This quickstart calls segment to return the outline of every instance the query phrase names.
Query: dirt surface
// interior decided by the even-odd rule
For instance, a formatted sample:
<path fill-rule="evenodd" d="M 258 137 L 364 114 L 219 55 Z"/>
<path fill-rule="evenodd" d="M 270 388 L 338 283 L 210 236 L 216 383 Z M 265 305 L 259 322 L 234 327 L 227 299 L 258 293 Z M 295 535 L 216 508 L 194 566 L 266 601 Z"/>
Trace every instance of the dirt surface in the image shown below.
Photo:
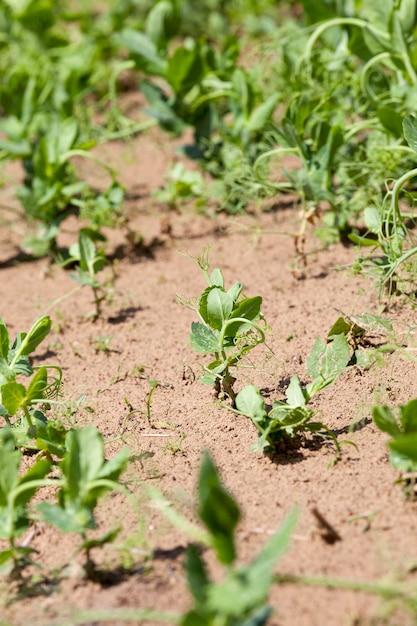
<path fill-rule="evenodd" d="M 86 315 L 92 310 L 91 293 L 86 289 L 69 294 L 77 286 L 63 270 L 44 261 L 14 263 L 20 233 L 3 225 L 0 232 L 1 312 L 12 334 L 28 328 L 41 314 L 50 313 L 55 325 L 46 345 L 37 351 L 34 362 L 59 364 L 64 371 L 65 393 L 62 407 L 56 409 L 67 424 L 95 424 L 106 437 L 108 457 L 128 443 L 134 457 L 124 477 L 136 503 L 137 512 L 118 494 L 106 499 L 98 513 L 99 533 L 121 524 L 124 528 L 114 545 L 93 554 L 105 580 L 87 583 L 82 577 L 81 558 L 74 554 L 79 537 L 61 534 L 38 522 L 24 539 L 37 551 L 42 570 L 27 571 L 24 584 L 1 582 L 1 624 L 45 626 L 76 623 L 76 612 L 83 609 L 152 608 L 181 612 L 191 604 L 181 564 L 188 537 L 170 526 L 147 497 L 146 486 L 156 487 L 191 520 L 201 450 L 210 449 L 224 481 L 241 506 L 243 517 L 238 533 L 239 562 L 246 562 L 260 549 L 295 505 L 300 515 L 291 547 L 277 566 L 278 573 L 324 576 L 360 581 L 400 580 L 414 570 L 417 557 L 417 503 L 406 500 L 388 460 L 386 438 L 371 422 L 371 406 L 377 402 L 395 405 L 417 396 L 416 365 L 400 350 L 384 356 L 385 365 L 365 371 L 352 367 L 314 401 L 315 414 L 349 444 L 342 446 L 343 459 L 335 464 L 335 447 L 329 442 L 314 443 L 270 457 L 250 449 L 258 438 L 251 422 L 228 411 L 215 401 L 211 389 L 199 383 L 200 365 L 187 340 L 195 313 L 176 303 L 176 295 L 197 296 L 205 287 L 203 274 L 187 255 L 196 256 L 210 244 L 212 267 L 221 267 L 228 285 L 240 278 L 247 296 L 263 295 L 263 312 L 269 326 L 268 347 L 252 351 L 256 367 L 238 371 L 237 391 L 248 383 L 259 385 L 268 401 L 283 397 L 290 375 L 297 374 L 306 382 L 306 359 L 318 335 L 324 338 L 339 314 L 379 313 L 381 309 L 376 292 L 369 281 L 337 268 L 352 263 L 356 251 L 339 243 L 323 250 L 311 234 L 307 240 L 308 264 L 302 268 L 294 255 L 293 231 L 298 227 L 297 207 L 281 208 L 235 217 L 198 218 L 191 209 L 171 214 L 154 200 L 150 191 L 163 183 L 164 172 L 173 158 L 173 143 L 154 132 L 129 143 L 113 145 L 109 159 L 119 164 L 130 199 L 128 205 L 132 229 L 143 235 L 146 248 L 136 249 L 126 242 L 125 231 L 108 232 L 108 253 L 117 256 L 116 278 L 100 319 L 94 323 Z M 368 625 L 413 623 L 400 612 L 392 614 L 374 596 L 346 590 L 283 584 L 272 587 L 270 600 L 275 610 L 270 626 Z M 409 305 L 394 304 L 386 314 L 406 336 L 414 317 Z M 77 223 L 67 223 L 61 242 L 76 240 Z M 0 193 L 0 205 L 17 206 L 7 185 Z M 153 392 L 150 424 L 145 413 L 152 379 L 161 383 Z M 318 518 L 317 510 L 336 531 L 332 542 Z M 371 338 L 378 345 L 382 337 Z"/>

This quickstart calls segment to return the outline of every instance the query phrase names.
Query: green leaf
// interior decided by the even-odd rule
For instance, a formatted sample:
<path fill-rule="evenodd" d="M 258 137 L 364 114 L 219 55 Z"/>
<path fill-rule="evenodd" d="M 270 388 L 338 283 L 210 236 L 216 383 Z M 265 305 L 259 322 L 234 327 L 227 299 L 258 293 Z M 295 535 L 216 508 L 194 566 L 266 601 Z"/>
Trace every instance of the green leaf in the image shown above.
<path fill-rule="evenodd" d="M 417 431 L 412 433 L 406 434 L 398 436 L 394 440 L 389 442 L 390 450 L 399 454 L 403 457 L 411 461 L 415 466 L 417 463 Z"/>
<path fill-rule="evenodd" d="M 121 530 L 121 527 L 118 527 L 109 531 L 97 538 L 88 539 L 81 543 L 77 551 L 88 550 L 96 547 L 100 547 L 108 543 L 112 543 L 117 537 Z"/>
<path fill-rule="evenodd" d="M 204 71 L 198 46 L 193 49 L 186 48 L 185 46 L 179 46 L 169 60 L 166 72 L 166 78 L 172 87 L 174 91 L 178 96 L 187 94 L 194 85 L 198 85 L 202 78 Z"/>
<path fill-rule="evenodd" d="M 403 124 L 403 130 L 405 138 L 410 148 L 417 152 L 417 120 L 415 116 L 411 114 L 404 117 Z"/>
<path fill-rule="evenodd" d="M 347 238 L 357 245 L 365 247 L 381 247 L 380 244 L 377 240 L 369 238 L 359 236 L 354 233 L 349 233 Z"/>
<path fill-rule="evenodd" d="M 47 502 L 42 502 L 36 505 L 36 508 L 45 522 L 54 526 L 65 533 L 70 532 L 82 532 L 85 530 L 84 526 L 79 524 L 70 512 L 68 512 L 60 506 L 55 504 L 51 504 Z"/>
<path fill-rule="evenodd" d="M 206 614 L 205 612 L 193 609 L 182 616 L 180 620 L 180 626 L 212 626 L 213 622 L 212 617 Z"/>
<path fill-rule="evenodd" d="M 168 41 L 178 33 L 181 23 L 180 3 L 164 0 L 157 1 L 147 15 L 145 27 L 146 33 L 149 37 L 159 49 L 165 49 Z"/>
<path fill-rule="evenodd" d="M 96 274 L 95 273 L 94 266 L 94 262 L 96 255 L 96 251 L 94 243 L 90 237 L 84 232 L 80 230 L 78 241 L 79 250 L 80 258 L 80 266 L 83 271 L 87 272 L 92 275 Z"/>
<path fill-rule="evenodd" d="M 390 34 L 391 36 L 390 41 L 392 48 L 393 52 L 397 53 L 398 56 L 404 58 L 408 53 L 407 45 L 404 32 L 402 26 L 398 12 L 394 10 L 392 13 L 390 23 Z M 395 57 L 393 54 L 393 58 L 395 62 Z"/>
<path fill-rule="evenodd" d="M 13 382 L 4 384 L 1 389 L 2 399 L 2 403 L 6 409 L 9 415 L 13 416 L 15 415 L 25 399 L 26 395 L 26 390 L 23 384 Z"/>
<path fill-rule="evenodd" d="M 207 304 L 208 295 L 212 289 L 217 288 L 214 286 L 208 286 L 202 293 L 199 297 L 198 302 L 198 311 L 201 317 L 208 326 L 209 323 L 209 317 L 208 313 Z"/>
<path fill-rule="evenodd" d="M 64 457 L 65 451 L 65 440 L 67 431 L 62 423 L 57 421 L 49 421 L 45 424 L 37 425 L 36 436 L 36 445 L 39 450 L 47 450 L 52 454 L 60 458 Z"/>
<path fill-rule="evenodd" d="M 392 324 L 390 320 L 384 317 L 376 315 L 365 313 L 355 315 L 351 315 L 350 317 L 355 324 L 357 326 L 363 329 L 368 332 L 371 332 L 380 334 L 385 335 L 393 332 Z"/>
<path fill-rule="evenodd" d="M 219 344 L 218 339 L 208 327 L 199 322 L 192 322 L 192 332 L 190 335 L 190 341 L 192 346 L 198 353 L 209 354 L 219 351 Z"/>
<path fill-rule="evenodd" d="M 366 206 L 364 210 L 364 221 L 367 228 L 371 233 L 376 234 L 380 233 L 381 229 L 381 212 L 375 207 Z"/>
<path fill-rule="evenodd" d="M 15 565 L 15 550 L 10 549 L 0 551 L 0 574 L 4 575 L 10 573 L 13 569 Z"/>
<path fill-rule="evenodd" d="M 292 534 L 296 525 L 298 516 L 298 511 L 294 508 L 287 516 L 276 533 L 266 544 L 258 555 L 249 566 L 242 568 L 246 575 L 247 585 L 247 599 L 255 606 L 266 601 L 269 589 L 272 583 L 273 574 L 276 563 L 287 550 L 290 544 Z"/>
<path fill-rule="evenodd" d="M 97 429 L 92 426 L 87 426 L 82 429 L 77 429 L 69 431 L 66 437 L 66 452 L 63 460 L 60 465 L 64 478 L 64 483 L 59 493 L 59 505 L 74 522 L 74 527 L 85 529 L 95 527 L 93 511 L 100 496 L 112 489 L 111 481 L 116 488 L 116 481 L 127 462 L 127 451 L 123 450 L 111 461 L 107 463 L 104 459 L 104 444 L 102 436 Z M 57 521 L 66 527 L 69 526 L 66 516 L 60 516 Z M 103 484 L 105 480 L 107 484 Z"/>
<path fill-rule="evenodd" d="M 374 406 L 372 412 L 373 418 L 376 425 L 380 430 L 389 434 L 394 438 L 401 434 L 401 431 L 398 426 L 396 420 L 391 411 L 389 407 L 385 406 Z"/>
<path fill-rule="evenodd" d="M 84 272 L 81 268 L 77 268 L 79 274 L 69 273 L 70 278 L 83 285 L 95 288 L 99 287 L 99 283 L 90 273 Z"/>
<path fill-rule="evenodd" d="M 266 101 L 259 106 L 252 112 L 246 125 L 247 130 L 252 133 L 256 133 L 262 131 L 270 120 L 281 98 L 281 94 L 275 93 L 270 96 Z"/>
<path fill-rule="evenodd" d="M 307 373 L 314 379 L 322 377 L 323 381 L 333 382 L 337 377 L 346 367 L 350 359 L 350 349 L 347 341 L 345 335 L 341 334 L 335 336 L 333 340 L 326 344 L 318 337 L 307 360 Z"/>
<path fill-rule="evenodd" d="M 231 297 L 220 288 L 214 288 L 208 293 L 207 302 L 207 306 L 208 322 L 211 327 L 217 330 L 221 330 L 225 321 L 229 318 L 233 308 L 233 301 Z"/>
<path fill-rule="evenodd" d="M 52 320 L 47 314 L 37 320 L 32 327 L 27 335 L 22 334 L 23 336 L 20 345 L 19 350 L 22 355 L 27 355 L 31 354 L 49 333 L 52 327 Z"/>
<path fill-rule="evenodd" d="M 417 14 L 417 8 L 415 0 L 401 0 L 399 5 L 398 12 L 401 24 L 403 29 L 405 33 L 410 33 L 414 28 L 416 24 Z"/>
<path fill-rule="evenodd" d="M 365 370 L 368 369 L 374 365 L 378 365 L 381 366 L 386 365 L 380 350 L 377 348 L 367 348 L 365 349 L 359 349 L 355 350 L 354 354 L 355 364 L 359 367 Z"/>
<path fill-rule="evenodd" d="M 238 281 L 232 285 L 233 286 L 229 288 L 227 292 L 228 294 L 232 299 L 235 304 L 242 291 L 243 287 L 242 282 Z"/>
<path fill-rule="evenodd" d="M 190 545 L 187 549 L 184 567 L 187 575 L 188 588 L 193 597 L 197 602 L 202 604 L 205 602 L 207 595 L 207 589 L 210 582 L 206 570 L 203 559 L 201 558 L 199 548 L 194 545 Z"/>
<path fill-rule="evenodd" d="M 128 463 L 130 455 L 130 451 L 128 447 L 126 447 L 121 450 L 109 460 L 104 463 L 101 468 L 97 476 L 97 478 L 116 482 L 119 478 L 120 474 L 124 471 Z"/>
<path fill-rule="evenodd" d="M 161 89 L 150 82 L 150 81 L 144 80 L 140 83 L 139 89 L 152 107 L 149 109 L 145 109 L 146 112 L 158 121 L 161 126 L 168 131 L 178 135 L 186 128 L 185 122 L 179 117 L 175 113 L 170 102 Z"/>
<path fill-rule="evenodd" d="M 219 268 L 215 268 L 212 272 L 210 276 L 210 286 L 213 287 L 219 287 L 223 289 L 224 289 L 224 278 L 222 273 L 220 269 Z"/>
<path fill-rule="evenodd" d="M 376 112 L 379 119 L 384 128 L 390 132 L 393 136 L 397 138 L 401 138 L 403 133 L 403 116 L 399 113 L 397 109 L 387 106 L 379 106 Z"/>
<path fill-rule="evenodd" d="M 274 536 L 269 540 L 251 563 L 234 571 L 231 571 L 226 580 L 210 587 L 208 595 L 208 606 L 214 612 L 221 614 L 240 618 L 239 624 L 243 623 L 243 619 L 247 618 L 244 624 L 262 624 L 266 621 L 251 621 L 256 618 L 263 620 L 270 614 L 270 609 L 265 606 L 273 579 L 273 574 L 276 563 L 288 548 L 298 515 L 297 509 L 293 509 Z"/>
<path fill-rule="evenodd" d="M 414 399 L 405 405 L 400 407 L 400 420 L 405 434 L 417 432 L 417 399 Z"/>
<path fill-rule="evenodd" d="M 3 359 L 7 361 L 8 354 L 10 346 L 9 334 L 4 320 L 0 317 L 0 355 Z"/>
<path fill-rule="evenodd" d="M 74 118 L 69 118 L 64 120 L 51 129 L 52 140 L 56 151 L 56 161 L 61 162 L 67 152 L 73 148 L 75 143 L 78 132 L 78 121 Z"/>
<path fill-rule="evenodd" d="M 9 495 L 17 485 L 19 479 L 18 474 L 21 456 L 21 453 L 17 450 L 12 449 L 9 445 L 4 445 L 0 447 L 0 507 L 6 507 L 8 503 L 8 499 Z"/>
<path fill-rule="evenodd" d="M 259 319 L 261 314 L 262 299 L 259 295 L 251 298 L 247 298 L 241 301 L 238 305 L 232 312 L 229 319 L 238 318 L 243 318 L 253 322 Z M 236 323 L 230 323 L 227 325 L 226 336 L 231 337 L 235 337 L 251 328 L 251 324 L 247 324 L 238 320 Z"/>
<path fill-rule="evenodd" d="M 46 367 L 41 367 L 36 373 L 32 379 L 27 389 L 26 394 L 26 404 L 29 405 L 40 400 L 44 399 L 44 395 L 47 388 L 48 383 L 47 378 L 47 371 Z"/>
<path fill-rule="evenodd" d="M 284 403 L 274 402 L 273 407 L 268 416 L 271 421 L 270 432 L 275 432 L 284 431 L 291 436 L 296 431 L 304 428 L 312 418 L 313 414 L 313 410 L 303 406 L 290 407 Z"/>
<path fill-rule="evenodd" d="M 306 399 L 302 388 L 298 376 L 292 376 L 288 387 L 285 393 L 289 405 L 293 407 L 304 406 L 306 405 Z"/>
<path fill-rule="evenodd" d="M 236 406 L 239 411 L 253 420 L 261 423 L 267 416 L 264 400 L 259 390 L 256 386 L 250 385 L 244 388 L 236 397 Z"/>
<path fill-rule="evenodd" d="M 4 140 L 0 140 L 0 151 L 5 152 L 9 155 L 7 156 L 12 156 L 14 159 L 19 158 L 29 158 L 32 151 L 32 148 L 29 142 L 25 140 L 17 139 L 13 141 L 9 140 L 8 141 Z"/>
<path fill-rule="evenodd" d="M 340 316 L 332 326 L 327 335 L 328 339 L 335 335 L 342 334 L 346 335 L 351 331 L 354 326 L 352 322 L 346 320 L 344 317 Z"/>
<path fill-rule="evenodd" d="M 117 42 L 128 49 L 138 68 L 151 75 L 165 76 L 167 70 L 168 64 L 167 60 L 160 55 L 156 46 L 152 40 L 148 36 L 143 33 L 130 28 L 125 28 L 115 36 Z"/>
<path fill-rule="evenodd" d="M 236 555 L 234 537 L 235 530 L 240 518 L 240 511 L 235 501 L 232 497 L 225 489 L 221 483 L 216 469 L 208 453 L 205 453 L 203 459 L 200 470 L 198 489 L 199 489 L 199 516 L 207 528 L 211 535 L 214 548 L 220 561 L 225 564 L 231 564 L 235 559 Z"/>
<path fill-rule="evenodd" d="M 71 498 L 78 499 L 87 488 L 89 482 L 96 479 L 104 462 L 104 448 L 102 436 L 94 426 L 87 426 L 82 429 L 76 429 L 69 431 L 66 437 L 66 444 L 67 452 L 61 465 L 61 468 L 66 478 L 66 490 Z"/>
<path fill-rule="evenodd" d="M 22 374 L 26 376 L 30 376 L 33 372 L 32 366 L 31 366 L 29 357 L 25 355 L 26 356 L 20 356 L 15 362 L 13 370 L 15 375 Z"/>
<path fill-rule="evenodd" d="M 16 368 L 11 369 L 8 364 L 7 360 L 4 357 L 0 356 L 0 376 L 4 377 L 2 378 L 11 382 L 16 378 L 17 373 Z"/>

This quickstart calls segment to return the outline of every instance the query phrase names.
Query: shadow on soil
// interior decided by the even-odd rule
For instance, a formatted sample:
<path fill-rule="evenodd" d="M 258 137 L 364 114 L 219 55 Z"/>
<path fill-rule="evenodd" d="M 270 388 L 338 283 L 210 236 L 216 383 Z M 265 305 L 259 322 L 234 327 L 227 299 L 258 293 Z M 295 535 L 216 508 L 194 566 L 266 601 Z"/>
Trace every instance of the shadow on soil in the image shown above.
<path fill-rule="evenodd" d="M 91 582 L 98 584 L 103 588 L 107 588 L 116 586 L 135 576 L 140 576 L 148 571 L 152 562 L 159 561 L 167 561 L 174 562 L 179 558 L 183 556 L 186 550 L 185 546 L 180 545 L 170 549 L 157 549 L 153 552 L 150 562 L 131 568 L 126 568 L 119 566 L 109 569 L 96 568 L 93 562 L 90 563 L 89 574 L 76 580 L 77 586 Z M 43 576 L 23 576 L 14 581 L 14 592 L 12 598 L 6 603 L 9 606 L 30 597 L 47 597 L 58 591 L 61 581 L 66 577 L 60 572 L 53 577 Z"/>

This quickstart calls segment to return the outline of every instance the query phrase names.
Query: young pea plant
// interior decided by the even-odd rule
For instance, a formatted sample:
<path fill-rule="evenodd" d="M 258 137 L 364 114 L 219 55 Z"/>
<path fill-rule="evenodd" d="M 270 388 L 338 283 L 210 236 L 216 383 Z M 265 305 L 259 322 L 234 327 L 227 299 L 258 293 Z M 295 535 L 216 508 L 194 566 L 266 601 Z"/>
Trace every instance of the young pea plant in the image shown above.
<path fill-rule="evenodd" d="M 100 317 L 102 310 L 102 303 L 107 298 L 106 285 L 98 280 L 97 275 L 105 266 L 107 262 L 103 249 L 97 249 L 95 241 L 102 238 L 97 232 L 85 229 L 79 231 L 78 241 L 69 248 L 69 257 L 60 264 L 64 267 L 69 264 L 76 264 L 75 268 L 77 273 L 69 273 L 70 277 L 83 286 L 90 287 L 93 293 L 93 300 L 95 309 L 91 316 L 94 321 Z"/>
<path fill-rule="evenodd" d="M 129 456 L 128 448 L 123 449 L 109 461 L 104 460 L 104 443 L 101 434 L 92 426 L 88 426 L 82 429 L 72 429 L 66 434 L 64 459 L 59 463 L 59 468 L 62 475 L 61 486 L 58 495 L 58 505 L 42 501 L 37 507 L 43 520 L 56 527 L 63 532 L 75 532 L 81 534 L 82 542 L 77 551 L 84 551 L 86 559 L 85 570 L 87 577 L 94 577 L 95 565 L 91 557 L 91 550 L 113 541 L 121 529 L 116 527 L 97 538 L 89 538 L 86 532 L 97 527 L 94 515 L 94 511 L 99 501 L 106 493 L 116 490 L 126 492 L 118 480 L 127 464 Z"/>
<path fill-rule="evenodd" d="M 312 421 L 314 411 L 307 406 L 311 399 L 318 393 L 333 383 L 339 375 L 347 366 L 350 359 L 350 347 L 344 334 L 335 335 L 327 344 L 318 337 L 307 360 L 307 372 L 313 380 L 307 386 L 302 386 L 298 376 L 292 376 L 288 387 L 285 393 L 286 401 L 276 400 L 268 413 L 265 402 L 258 388 L 252 385 L 246 387 L 236 396 L 236 406 L 238 412 L 250 418 L 258 430 L 260 435 L 257 448 L 261 450 L 275 450 L 279 446 L 285 445 L 301 433 L 308 431 L 315 433 L 322 431 L 334 441 L 339 455 L 340 447 L 333 432 L 321 422 Z"/>
<path fill-rule="evenodd" d="M 214 549 L 219 563 L 225 566 L 225 575 L 219 583 L 211 580 L 198 547 L 190 546 L 187 551 L 185 566 L 189 588 L 193 597 L 194 605 L 182 618 L 180 622 L 181 626 L 210 626 L 214 624 L 221 624 L 225 626 L 264 626 L 273 612 L 267 602 L 269 589 L 273 582 L 273 570 L 276 562 L 288 547 L 292 531 L 296 521 L 296 511 L 292 511 L 284 521 L 281 527 L 249 564 L 239 567 L 235 565 L 236 558 L 235 537 L 236 527 L 240 518 L 240 511 L 236 502 L 221 483 L 217 470 L 207 452 L 201 466 L 199 480 L 199 517 L 208 531 L 210 543 Z"/>
<path fill-rule="evenodd" d="M 261 326 L 263 319 L 261 310 L 262 298 L 258 296 L 247 298 L 242 295 L 243 284 L 237 280 L 227 291 L 225 288 L 223 275 L 220 269 L 216 268 L 209 275 L 209 265 L 208 248 L 205 248 L 196 261 L 198 265 L 202 270 L 207 281 L 208 286 L 196 301 L 186 301 L 180 297 L 179 301 L 193 310 L 199 315 L 200 321 L 192 323 L 192 331 L 190 335 L 190 342 L 195 351 L 201 354 L 214 356 L 213 360 L 204 366 L 205 374 L 202 378 L 202 382 L 213 385 L 217 397 L 229 397 L 234 405 L 235 395 L 233 388 L 236 379 L 232 373 L 232 369 L 237 367 L 245 355 L 259 344 L 265 343 L 265 332 Z"/>
<path fill-rule="evenodd" d="M 193 606 L 179 620 L 180 626 L 213 626 L 218 624 L 224 626 L 264 626 L 273 612 L 267 601 L 268 593 L 273 581 L 273 572 L 275 564 L 288 547 L 297 517 L 296 509 L 290 512 L 279 528 L 249 564 L 236 566 L 236 529 L 242 515 L 238 505 L 221 481 L 218 471 L 209 454 L 205 453 L 201 464 L 198 483 L 198 516 L 204 527 L 204 532 L 176 512 L 160 494 L 153 492 L 153 498 L 170 521 L 199 542 L 189 546 L 186 553 L 185 568 L 188 584 L 193 600 Z M 211 580 L 199 545 L 211 548 L 224 572 L 223 579 Z"/>
<path fill-rule="evenodd" d="M 393 332 L 391 321 L 383 317 L 365 313 L 354 316 L 341 315 L 332 326 L 328 333 L 326 342 L 318 337 L 307 359 L 307 373 L 313 381 L 303 387 L 298 376 L 292 376 L 285 393 L 286 401 L 276 400 L 268 412 L 259 389 L 252 385 L 245 387 L 236 397 L 237 412 L 250 418 L 260 433 L 257 447 L 261 450 L 274 450 L 281 446 L 285 446 L 303 432 L 319 433 L 324 430 L 324 436 L 332 438 L 340 457 L 340 445 L 332 431 L 322 422 L 312 421 L 314 412 L 308 405 L 312 398 L 324 389 L 333 384 L 342 372 L 352 366 L 367 369 L 381 360 L 381 352 L 385 347 L 363 347 L 367 344 L 366 335 L 390 337 Z M 385 349 L 392 351 L 392 346 L 388 345 Z"/>
<path fill-rule="evenodd" d="M 52 325 L 50 317 L 46 315 L 37 320 L 28 333 L 20 332 L 11 345 L 8 329 L 4 321 L 0 317 L 0 415 L 4 418 L 7 425 L 12 428 L 18 445 L 37 448 L 38 444 L 33 442 L 39 437 L 44 439 L 42 450 L 49 439 L 55 429 L 58 437 L 58 425 L 49 424 L 43 412 L 38 408 L 31 408 L 37 405 L 43 407 L 57 400 L 60 393 L 62 381 L 62 370 L 58 366 L 52 365 L 37 367 L 32 366 L 29 357 L 50 332 Z M 16 379 L 20 376 L 32 377 L 27 387 Z"/>

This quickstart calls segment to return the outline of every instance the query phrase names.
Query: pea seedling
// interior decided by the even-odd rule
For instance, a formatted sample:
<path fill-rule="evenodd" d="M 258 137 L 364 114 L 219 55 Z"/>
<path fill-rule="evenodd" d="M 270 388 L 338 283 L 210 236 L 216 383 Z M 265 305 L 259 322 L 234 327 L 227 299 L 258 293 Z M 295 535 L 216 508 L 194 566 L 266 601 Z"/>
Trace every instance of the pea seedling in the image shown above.
<path fill-rule="evenodd" d="M 278 400 L 274 402 L 270 411 L 266 410 L 265 403 L 259 390 L 253 384 L 246 387 L 236 396 L 236 406 L 238 412 L 249 417 L 257 428 L 260 434 L 258 445 L 259 449 L 275 449 L 279 443 L 306 431 L 317 433 L 324 430 L 327 436 L 332 438 L 339 454 L 340 447 L 333 432 L 321 422 L 311 422 L 314 412 L 307 405 L 316 394 L 333 383 L 339 375 L 347 366 L 351 357 L 349 344 L 344 334 L 337 334 L 327 344 L 318 337 L 307 360 L 307 371 L 313 381 L 303 388 L 298 376 L 293 376 L 286 391 L 286 401 Z"/>
<path fill-rule="evenodd" d="M 267 603 L 269 589 L 273 582 L 273 572 L 276 562 L 288 547 L 297 517 L 297 510 L 292 510 L 277 531 L 250 563 L 236 567 L 236 529 L 241 518 L 241 513 L 238 505 L 221 481 L 218 471 L 208 453 L 204 453 L 198 483 L 198 516 L 204 527 L 205 533 L 178 514 L 160 494 L 153 492 L 153 499 L 161 504 L 161 509 L 170 521 L 198 541 L 187 548 L 185 564 L 188 586 L 193 599 L 193 607 L 180 617 L 180 626 L 212 626 L 216 624 L 224 626 L 264 626 L 273 611 Z M 224 570 L 223 579 L 211 580 L 198 543 L 213 549 L 218 563 Z"/>
<path fill-rule="evenodd" d="M 80 230 L 77 242 L 69 248 L 69 258 L 62 262 L 60 266 L 64 267 L 69 264 L 76 263 L 76 274 L 72 273 L 69 274 L 72 279 L 84 286 L 90 287 L 93 293 L 93 298 L 95 310 L 92 316 L 95 321 L 100 316 L 102 303 L 106 298 L 106 291 L 105 287 L 97 278 L 97 274 L 103 269 L 107 262 L 107 260 L 102 249 L 96 249 L 95 241 L 102 238 L 98 233 L 88 230 Z"/>
<path fill-rule="evenodd" d="M 202 270 L 207 281 L 208 286 L 195 302 L 179 300 L 199 315 L 200 322 L 193 322 L 190 337 L 191 344 L 196 352 L 206 355 L 212 354 L 215 358 L 208 365 L 204 366 L 205 374 L 202 378 L 202 382 L 213 385 L 217 397 L 229 397 L 234 405 L 235 399 L 235 393 L 233 387 L 236 380 L 230 369 L 236 367 L 247 353 L 258 345 L 265 342 L 265 333 L 259 324 L 264 320 L 261 311 L 262 299 L 259 295 L 248 299 L 242 295 L 243 284 L 237 280 L 226 292 L 224 284 L 224 278 L 220 269 L 216 268 L 209 275 L 209 268 L 208 247 L 202 253 L 195 261 Z"/>
<path fill-rule="evenodd" d="M 0 537 L 8 541 L 9 547 L 0 552 L 0 572 L 19 574 L 21 570 L 30 560 L 29 554 L 34 553 L 33 549 L 27 546 L 16 546 L 16 540 L 29 526 L 28 504 L 39 488 L 49 484 L 56 484 L 56 481 L 45 479 L 51 468 L 51 462 L 46 459 L 40 459 L 22 476 L 20 470 L 21 452 L 14 449 L 15 442 L 13 436 L 6 435 L 0 446 Z"/>
<path fill-rule="evenodd" d="M 58 366 L 52 365 L 37 367 L 32 367 L 29 357 L 49 333 L 52 326 L 52 322 L 49 316 L 43 316 L 37 320 L 28 333 L 20 332 L 11 346 L 8 330 L 4 321 L 0 317 L 0 414 L 5 420 L 8 426 L 12 426 L 17 445 L 32 447 L 31 441 L 39 435 L 41 430 L 45 436 L 48 422 L 43 412 L 38 409 L 30 408 L 36 405 L 47 405 L 56 400 L 60 393 L 62 378 L 62 370 Z M 16 380 L 21 375 L 28 377 L 34 375 L 27 387 Z"/>
<path fill-rule="evenodd" d="M 114 540 L 120 529 L 116 527 L 98 538 L 91 539 L 87 538 L 87 530 L 96 528 L 94 512 L 100 498 L 108 492 L 116 490 L 125 491 L 118 481 L 120 475 L 127 465 L 129 454 L 128 448 L 123 449 L 108 462 L 104 457 L 104 445 L 102 435 L 92 426 L 88 426 L 82 429 L 73 429 L 67 433 L 65 444 L 66 452 L 63 460 L 59 465 L 62 475 L 61 488 L 58 494 L 58 504 L 42 502 L 37 507 L 43 519 L 63 532 L 79 532 L 83 540 L 78 551 L 84 551 L 86 556 L 86 575 L 91 576 L 94 572 L 94 564 L 90 555 L 92 549 L 103 545 Z"/>

